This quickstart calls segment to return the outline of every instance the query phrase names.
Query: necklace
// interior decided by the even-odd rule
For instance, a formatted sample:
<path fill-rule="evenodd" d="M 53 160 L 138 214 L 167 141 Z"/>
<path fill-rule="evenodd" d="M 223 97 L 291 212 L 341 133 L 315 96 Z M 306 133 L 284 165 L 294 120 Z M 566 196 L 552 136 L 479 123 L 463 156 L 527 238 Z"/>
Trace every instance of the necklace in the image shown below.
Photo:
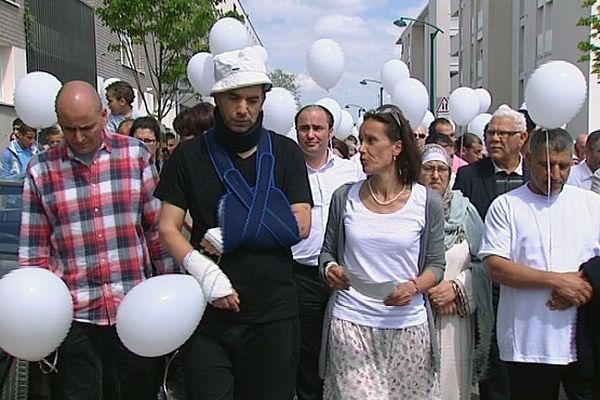
<path fill-rule="evenodd" d="M 386 206 L 394 202 L 403 194 L 406 189 L 407 184 L 406 186 L 405 184 L 402 189 L 400 191 L 395 197 L 388 201 L 380 201 L 376 196 L 372 189 L 371 182 L 368 178 L 367 183 L 368 189 L 371 196 L 374 201 L 378 204 L 382 206 Z"/>

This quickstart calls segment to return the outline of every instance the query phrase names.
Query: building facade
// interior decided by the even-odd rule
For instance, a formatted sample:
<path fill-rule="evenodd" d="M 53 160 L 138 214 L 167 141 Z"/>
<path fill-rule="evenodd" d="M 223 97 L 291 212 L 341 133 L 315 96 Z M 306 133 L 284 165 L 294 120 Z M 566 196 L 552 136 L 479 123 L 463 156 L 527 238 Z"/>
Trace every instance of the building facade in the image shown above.
<path fill-rule="evenodd" d="M 551 60 L 563 60 L 573 63 L 582 71 L 588 82 L 588 96 L 582 109 L 568 125 L 567 129 L 574 135 L 600 128 L 600 113 L 592 111 L 600 109 L 600 93 L 599 78 L 591 73 L 590 62 L 578 62 L 581 55 L 576 43 L 588 39 L 590 28 L 576 26 L 578 18 L 596 11 L 589 8 L 582 8 L 579 1 L 545 0 L 430 0 L 417 18 L 437 26 L 445 31 L 436 38 L 435 69 L 437 103 L 459 86 L 484 87 L 493 95 L 490 110 L 494 110 L 502 103 L 518 109 L 523 104 L 527 79 L 537 67 Z M 429 88 L 430 48 L 429 28 L 422 24 L 412 23 L 402 34 L 400 40 L 403 46 L 401 57 L 410 67 L 412 76 L 422 80 Z"/>
<path fill-rule="evenodd" d="M 24 17 L 24 0 L 0 0 L 0 150 L 7 146 L 12 127 L 12 120 L 18 116 L 14 110 L 13 94 L 16 83 L 20 78 L 26 74 L 26 47 L 25 28 L 23 23 Z"/>

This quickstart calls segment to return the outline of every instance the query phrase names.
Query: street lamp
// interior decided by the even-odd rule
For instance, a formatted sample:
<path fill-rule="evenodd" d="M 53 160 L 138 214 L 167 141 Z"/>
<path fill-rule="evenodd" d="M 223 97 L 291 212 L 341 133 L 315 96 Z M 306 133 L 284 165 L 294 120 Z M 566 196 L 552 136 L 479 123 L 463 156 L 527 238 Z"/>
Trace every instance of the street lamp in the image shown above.
<path fill-rule="evenodd" d="M 345 107 L 347 109 L 351 108 L 349 107 L 354 107 L 358 109 L 358 118 L 360 118 L 362 113 L 366 111 L 365 108 L 359 105 L 353 104 L 349 103 L 351 104 L 346 104 Z"/>
<path fill-rule="evenodd" d="M 383 91 L 384 89 L 382 85 L 382 82 L 378 80 L 367 78 L 363 78 L 359 83 L 362 85 L 367 85 L 368 83 L 369 82 L 376 83 L 380 85 L 379 90 L 379 106 L 382 106 L 383 104 Z"/>
<path fill-rule="evenodd" d="M 436 99 L 435 92 L 435 39 L 437 34 L 441 32 L 443 35 L 444 31 L 438 27 L 426 21 L 412 18 L 408 17 L 402 17 L 394 22 L 394 25 L 401 27 L 407 27 L 408 25 L 407 21 L 418 23 L 428 26 L 434 30 L 434 31 L 430 33 L 430 89 L 429 93 L 430 99 L 430 111 L 434 112 Z"/>

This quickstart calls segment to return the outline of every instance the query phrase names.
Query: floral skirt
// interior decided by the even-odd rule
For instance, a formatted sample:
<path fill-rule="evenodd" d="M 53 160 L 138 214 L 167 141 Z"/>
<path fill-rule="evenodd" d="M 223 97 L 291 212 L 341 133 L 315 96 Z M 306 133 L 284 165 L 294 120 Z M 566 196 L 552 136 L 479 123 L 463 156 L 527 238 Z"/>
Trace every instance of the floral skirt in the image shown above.
<path fill-rule="evenodd" d="M 360 325 L 333 317 L 331 323 L 328 346 L 327 363 L 325 373 L 324 400 L 433 400 L 439 398 L 439 389 L 438 376 L 434 371 L 429 332 L 427 324 L 400 329 L 378 329 Z"/>

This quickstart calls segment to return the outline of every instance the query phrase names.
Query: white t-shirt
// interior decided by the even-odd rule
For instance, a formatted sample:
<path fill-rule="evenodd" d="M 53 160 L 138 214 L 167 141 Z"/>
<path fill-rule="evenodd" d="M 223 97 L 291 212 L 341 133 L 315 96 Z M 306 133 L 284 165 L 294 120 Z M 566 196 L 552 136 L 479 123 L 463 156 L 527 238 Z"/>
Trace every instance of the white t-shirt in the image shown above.
<path fill-rule="evenodd" d="M 581 264 L 600 253 L 600 195 L 566 184 L 561 193 L 550 198 L 533 193 L 526 184 L 498 197 L 491 205 L 485 218 L 485 229 L 479 258 L 495 255 L 541 270 L 559 272 L 577 272 Z M 576 360 L 575 341 L 576 307 L 561 311 L 552 311 L 545 305 L 551 295 L 551 289 L 518 289 L 501 285 L 497 319 L 497 334 L 500 358 L 509 361 L 565 365 Z"/>
<path fill-rule="evenodd" d="M 573 185 L 587 190 L 591 190 L 592 184 L 592 179 L 593 173 L 588 166 L 585 160 L 580 163 L 572 167 L 570 173 L 568 177 L 567 184 Z"/>
<path fill-rule="evenodd" d="M 418 260 L 420 245 L 420 239 L 425 225 L 426 187 L 417 184 L 413 185 L 411 195 L 404 207 L 398 211 L 390 214 L 379 214 L 366 209 L 359 197 L 359 190 L 364 180 L 353 185 L 349 192 L 344 215 L 345 239 L 344 259 L 348 270 L 361 281 L 370 283 L 405 282 L 419 275 Z M 339 291 L 333 313 L 336 317 L 362 325 L 383 329 L 396 329 L 419 325 L 426 322 L 427 316 L 422 295 L 414 296 L 410 304 L 405 306 L 386 306 L 381 299 L 366 296 L 351 287 L 348 291 Z"/>
<path fill-rule="evenodd" d="M 354 182 L 364 178 L 364 174 L 358 165 L 351 161 L 340 158 L 329 152 L 328 160 L 320 169 L 316 170 L 307 165 L 307 171 L 314 205 L 311 211 L 311 227 L 309 236 L 292 247 L 293 257 L 299 263 L 316 267 L 323 242 L 332 194 L 337 188 L 348 182 Z"/>

